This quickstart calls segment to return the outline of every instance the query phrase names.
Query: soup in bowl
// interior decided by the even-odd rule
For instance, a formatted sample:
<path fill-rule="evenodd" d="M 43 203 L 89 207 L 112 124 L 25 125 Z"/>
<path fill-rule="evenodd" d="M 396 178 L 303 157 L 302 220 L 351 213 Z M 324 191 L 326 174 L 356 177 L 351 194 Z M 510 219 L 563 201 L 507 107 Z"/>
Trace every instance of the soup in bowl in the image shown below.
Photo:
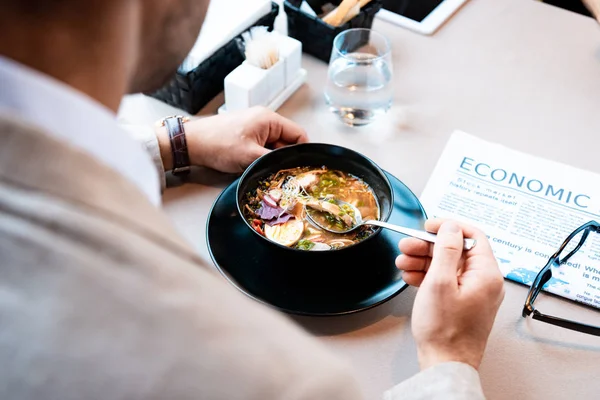
<path fill-rule="evenodd" d="M 363 219 L 387 220 L 392 212 L 393 194 L 388 179 L 378 166 L 360 153 L 338 146 L 323 144 L 302 144 L 276 150 L 255 161 L 244 173 L 238 185 L 237 200 L 239 214 L 253 232 L 274 245 L 297 251 L 322 251 L 343 250 L 365 241 L 379 233 L 380 228 L 369 226 L 361 226 L 346 233 L 333 233 L 328 230 L 341 231 L 351 229 L 354 219 L 354 209 L 359 211 Z M 311 214 L 312 222 L 306 215 L 308 209 Z M 350 207 L 339 201 L 351 204 L 354 208 Z M 322 229 L 314 221 L 328 229 Z"/>

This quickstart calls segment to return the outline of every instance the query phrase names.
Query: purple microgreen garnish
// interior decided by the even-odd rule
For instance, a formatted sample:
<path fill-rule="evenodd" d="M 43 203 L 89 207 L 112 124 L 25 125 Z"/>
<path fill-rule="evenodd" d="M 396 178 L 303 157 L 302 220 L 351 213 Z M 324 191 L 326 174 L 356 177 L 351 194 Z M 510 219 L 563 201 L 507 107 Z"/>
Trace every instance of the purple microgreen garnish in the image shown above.
<path fill-rule="evenodd" d="M 283 210 L 282 208 L 278 207 L 272 207 L 267 204 L 263 201 L 261 201 L 261 206 L 256 212 L 257 215 L 261 218 L 265 220 L 270 220 L 276 218 L 278 218 L 281 214 Z"/>
<path fill-rule="evenodd" d="M 271 226 L 285 223 L 293 217 L 293 215 L 289 214 L 284 214 L 274 220 L 270 220 L 266 222 L 267 224 Z"/>

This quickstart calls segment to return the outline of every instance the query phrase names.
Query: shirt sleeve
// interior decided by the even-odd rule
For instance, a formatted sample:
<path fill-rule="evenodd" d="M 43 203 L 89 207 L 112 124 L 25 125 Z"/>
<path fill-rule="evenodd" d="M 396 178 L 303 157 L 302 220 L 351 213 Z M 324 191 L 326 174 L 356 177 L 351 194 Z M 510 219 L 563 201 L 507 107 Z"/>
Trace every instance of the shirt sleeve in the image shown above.
<path fill-rule="evenodd" d="M 472 367 L 466 364 L 457 362 L 449 362 L 437 365 L 427 369 L 419 373 L 384 393 L 383 400 L 410 400 L 433 399 L 456 400 L 485 400 L 478 372 Z"/>
<path fill-rule="evenodd" d="M 146 126 L 130 124 L 123 121 L 119 121 L 119 126 L 127 132 L 142 145 L 150 156 L 156 169 L 157 169 L 161 186 L 161 190 L 164 191 L 166 187 L 166 176 L 158 142 L 153 126 Z"/>

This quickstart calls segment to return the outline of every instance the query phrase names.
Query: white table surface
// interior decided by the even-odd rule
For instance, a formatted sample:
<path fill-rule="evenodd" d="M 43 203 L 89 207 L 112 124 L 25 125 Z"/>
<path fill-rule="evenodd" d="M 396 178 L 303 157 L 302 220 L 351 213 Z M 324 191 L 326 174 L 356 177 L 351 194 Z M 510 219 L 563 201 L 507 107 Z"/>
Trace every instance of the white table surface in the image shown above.
<path fill-rule="evenodd" d="M 388 117 L 370 126 L 354 129 L 343 126 L 326 109 L 322 95 L 328 65 L 309 56 L 304 56 L 303 65 L 309 72 L 308 82 L 278 111 L 305 126 L 313 141 L 334 143 L 360 151 L 402 180 L 418 194 L 422 191 L 451 132 L 457 129 L 527 152 L 600 173 L 600 27 L 591 19 L 531 0 L 471 0 L 432 37 L 422 36 L 378 20 L 373 27 L 391 39 L 393 48 L 395 104 Z M 480 373 L 488 399 L 585 399 L 600 398 L 600 338 L 552 327 L 537 321 L 526 321 L 520 315 L 527 288 L 507 281 L 505 298 L 496 321 Z M 350 316 L 331 318 L 295 318 L 298 322 L 355 367 L 367 399 L 379 398 L 382 392 L 418 371 L 415 346 L 410 329 L 411 308 L 416 291 L 410 288 L 391 301 L 370 311 Z M 205 240 L 205 225 L 210 205 L 232 178 L 205 171 L 197 171 L 189 183 L 171 188 L 164 194 L 164 207 L 183 235 L 193 243 L 203 257 L 211 264 Z M 141 123 L 150 123 L 161 117 L 172 113 L 173 109 L 152 99 L 134 95 L 123 103 L 122 114 Z M 545 297 L 537 305 L 544 311 L 600 324 L 600 313 L 556 298 Z M 213 113 L 222 102 L 221 96 L 201 111 L 203 115 Z M 277 29 L 285 29 L 285 18 L 279 17 Z"/>

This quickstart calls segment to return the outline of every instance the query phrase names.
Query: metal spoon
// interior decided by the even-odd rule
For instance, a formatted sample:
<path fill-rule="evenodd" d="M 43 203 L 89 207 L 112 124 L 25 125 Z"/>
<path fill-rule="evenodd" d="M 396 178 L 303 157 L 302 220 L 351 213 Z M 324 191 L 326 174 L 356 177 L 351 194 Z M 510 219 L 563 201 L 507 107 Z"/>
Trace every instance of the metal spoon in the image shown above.
<path fill-rule="evenodd" d="M 350 207 L 354 213 L 353 220 L 354 224 L 346 229 L 335 229 L 335 227 L 331 227 L 325 226 L 314 219 L 308 209 L 307 205 L 304 206 L 305 212 L 308 220 L 316 226 L 328 232 L 340 234 L 348 233 L 355 230 L 364 225 L 369 225 L 376 226 L 388 229 L 413 237 L 433 243 L 435 243 L 437 238 L 435 234 L 425 231 L 403 227 L 385 222 L 376 220 L 371 220 L 363 221 L 360 211 L 353 205 L 347 202 L 335 199 L 333 199 L 338 206 L 345 205 Z M 476 240 L 472 239 L 464 239 L 463 250 L 471 250 L 476 244 Z M 331 201 L 331 199 L 327 199 L 326 201 Z"/>

